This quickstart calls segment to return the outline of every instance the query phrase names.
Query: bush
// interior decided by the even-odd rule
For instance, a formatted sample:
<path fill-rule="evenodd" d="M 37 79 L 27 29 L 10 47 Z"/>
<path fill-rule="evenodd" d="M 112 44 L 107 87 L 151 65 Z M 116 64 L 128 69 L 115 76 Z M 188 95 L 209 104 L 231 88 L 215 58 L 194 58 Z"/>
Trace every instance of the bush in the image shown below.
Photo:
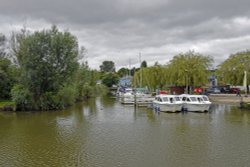
<path fill-rule="evenodd" d="M 64 87 L 60 90 L 59 89 L 58 95 L 58 99 L 59 97 L 61 107 L 64 107 L 72 105 L 75 103 L 77 97 L 77 93 L 76 89 L 77 90 L 75 86 L 73 85 L 68 85 Z"/>
<path fill-rule="evenodd" d="M 22 111 L 27 110 L 31 110 L 32 108 L 31 96 L 30 92 L 21 85 L 16 85 L 12 88 L 11 93 L 13 102 L 15 102 L 16 106 L 16 110 L 20 110 Z"/>

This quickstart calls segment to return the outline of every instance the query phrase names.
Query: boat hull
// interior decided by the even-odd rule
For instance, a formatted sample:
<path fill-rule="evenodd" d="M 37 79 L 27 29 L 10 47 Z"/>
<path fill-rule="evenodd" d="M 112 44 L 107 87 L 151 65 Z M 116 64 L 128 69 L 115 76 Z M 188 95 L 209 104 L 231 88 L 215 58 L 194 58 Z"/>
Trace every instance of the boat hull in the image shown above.
<path fill-rule="evenodd" d="M 160 103 L 154 102 L 153 104 L 154 108 L 158 111 L 165 112 L 177 112 L 182 110 L 183 104 L 179 103 L 181 104 L 169 103 Z"/>
<path fill-rule="evenodd" d="M 202 103 L 204 104 L 199 103 L 195 104 L 186 103 L 183 105 L 183 109 L 187 111 L 194 112 L 205 112 L 209 110 L 210 106 L 210 104 L 206 104 Z"/>

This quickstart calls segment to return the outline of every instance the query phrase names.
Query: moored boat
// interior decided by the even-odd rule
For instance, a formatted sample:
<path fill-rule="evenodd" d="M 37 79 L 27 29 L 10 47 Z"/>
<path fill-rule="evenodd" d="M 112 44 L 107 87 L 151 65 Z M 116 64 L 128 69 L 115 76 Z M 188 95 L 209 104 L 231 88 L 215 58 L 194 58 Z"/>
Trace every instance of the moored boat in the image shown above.
<path fill-rule="evenodd" d="M 199 112 L 204 112 L 208 111 L 211 104 L 211 102 L 210 102 L 208 97 L 205 95 L 195 95 L 183 94 L 179 96 L 183 103 L 183 110 L 194 112 L 196 111 Z"/>
<path fill-rule="evenodd" d="M 157 111 L 166 112 L 174 112 L 181 111 L 182 109 L 183 103 L 177 95 L 161 94 L 160 95 L 156 95 L 155 100 L 153 102 L 153 108 L 157 110 Z"/>

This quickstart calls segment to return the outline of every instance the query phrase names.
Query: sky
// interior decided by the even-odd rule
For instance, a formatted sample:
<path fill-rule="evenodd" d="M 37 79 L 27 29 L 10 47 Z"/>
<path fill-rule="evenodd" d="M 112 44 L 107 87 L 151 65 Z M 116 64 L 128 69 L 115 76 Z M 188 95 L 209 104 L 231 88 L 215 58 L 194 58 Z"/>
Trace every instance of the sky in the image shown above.
<path fill-rule="evenodd" d="M 129 68 L 138 67 L 140 63 L 139 53 L 141 56 L 141 61 L 145 60 L 149 66 L 156 63 L 163 64 L 168 63 L 175 55 L 192 50 L 201 54 L 213 57 L 214 61 L 214 67 L 227 59 L 230 55 L 250 48 L 250 0 L 67 0 L 0 0 L 0 33 L 7 35 L 14 31 L 18 31 L 24 26 L 31 31 L 48 29 L 53 25 L 57 25 L 60 30 L 65 30 L 69 31 L 78 38 L 79 44 L 88 50 L 84 58 L 88 61 L 89 66 L 94 69 L 98 69 L 102 62 L 106 60 L 114 62 L 117 70 L 122 67 Z"/>

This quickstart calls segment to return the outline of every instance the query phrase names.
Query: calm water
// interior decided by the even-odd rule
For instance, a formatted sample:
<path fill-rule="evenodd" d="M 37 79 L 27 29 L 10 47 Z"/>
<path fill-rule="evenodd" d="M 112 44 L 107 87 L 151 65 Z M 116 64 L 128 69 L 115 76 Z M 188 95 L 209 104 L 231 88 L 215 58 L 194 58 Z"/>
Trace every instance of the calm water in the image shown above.
<path fill-rule="evenodd" d="M 0 113 L 0 166 L 9 167 L 16 166 L 20 167 L 25 166 L 56 166 L 60 167 L 73 166 L 96 167 L 176 167 L 180 166 L 191 167 L 204 167 L 209 166 L 213 167 L 217 166 L 222 167 L 243 167 L 250 166 L 250 111 L 242 111 L 228 105 L 219 104 L 213 105 L 209 113 L 179 113 L 175 114 L 167 113 L 155 114 L 151 109 L 145 108 L 140 108 L 136 110 L 132 107 L 120 105 L 115 99 L 107 98 L 97 98 L 76 105 L 65 111 L 33 113 Z"/>

